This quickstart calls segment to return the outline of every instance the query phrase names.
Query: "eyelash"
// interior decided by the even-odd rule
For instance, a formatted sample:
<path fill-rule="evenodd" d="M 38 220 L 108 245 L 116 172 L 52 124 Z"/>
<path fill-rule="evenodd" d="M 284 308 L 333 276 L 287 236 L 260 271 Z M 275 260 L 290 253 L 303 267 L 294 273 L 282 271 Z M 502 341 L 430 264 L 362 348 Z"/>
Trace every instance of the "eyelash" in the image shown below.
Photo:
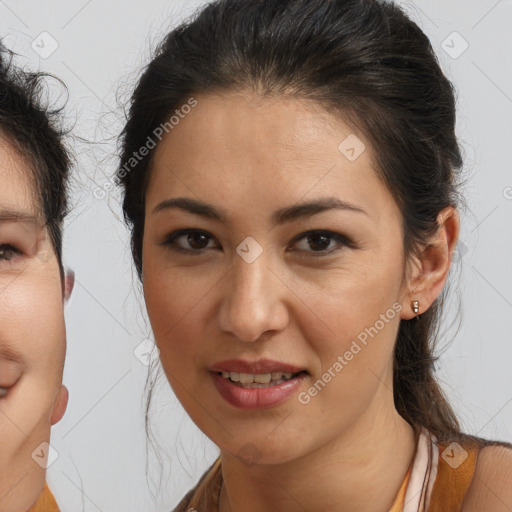
<path fill-rule="evenodd" d="M 9 244 L 0 244 L 0 261 L 10 261 L 14 258 L 13 257 L 12 255 L 17 256 L 23 253 L 17 249 L 17 248 Z M 7 252 L 12 254 L 11 257 L 6 258 L 3 254 Z"/>
<path fill-rule="evenodd" d="M 324 250 L 318 251 L 298 251 L 310 253 L 308 256 L 300 255 L 300 257 L 324 257 L 338 251 L 344 246 L 351 248 L 356 248 L 355 244 L 346 237 L 338 233 L 325 230 L 312 230 L 299 235 L 292 240 L 292 244 L 310 236 L 324 236 L 330 239 L 335 239 L 338 243 L 338 247 L 329 250 L 329 252 Z M 169 234 L 161 245 L 167 246 L 172 250 L 178 252 L 196 256 L 202 254 L 209 249 L 205 248 L 196 250 L 192 249 L 186 249 L 175 244 L 175 241 L 182 236 L 192 234 L 201 234 L 211 239 L 215 238 L 203 230 L 194 230 L 179 230 Z"/>

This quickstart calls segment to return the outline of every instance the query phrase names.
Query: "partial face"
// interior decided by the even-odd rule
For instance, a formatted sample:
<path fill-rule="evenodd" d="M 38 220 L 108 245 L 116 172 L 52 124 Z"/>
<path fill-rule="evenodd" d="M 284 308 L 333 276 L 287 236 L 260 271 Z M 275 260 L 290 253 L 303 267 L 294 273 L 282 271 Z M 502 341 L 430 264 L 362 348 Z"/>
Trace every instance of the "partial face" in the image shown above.
<path fill-rule="evenodd" d="M 392 407 L 392 372 L 393 350 L 403 305 L 408 300 L 402 288 L 403 262 L 401 214 L 390 193 L 376 176 L 370 144 L 346 125 L 310 103 L 290 99 L 268 100 L 247 94 L 197 95 L 198 104 L 157 146 L 147 197 L 143 249 L 143 278 L 146 303 L 163 367 L 177 396 L 198 427 L 224 451 L 270 464 L 298 458 L 334 440 L 344 431 Z"/>
<path fill-rule="evenodd" d="M 0 511 L 5 512 L 28 510 L 37 498 L 44 484 L 47 447 L 51 424 L 59 420 L 64 412 L 67 398 L 66 389 L 61 387 L 62 372 L 65 353 L 65 329 L 64 324 L 62 286 L 58 262 L 49 238 L 41 222 L 39 207 L 33 195 L 33 186 L 29 179 L 30 170 L 27 165 L 5 140 L 0 140 L 0 264 Z"/>

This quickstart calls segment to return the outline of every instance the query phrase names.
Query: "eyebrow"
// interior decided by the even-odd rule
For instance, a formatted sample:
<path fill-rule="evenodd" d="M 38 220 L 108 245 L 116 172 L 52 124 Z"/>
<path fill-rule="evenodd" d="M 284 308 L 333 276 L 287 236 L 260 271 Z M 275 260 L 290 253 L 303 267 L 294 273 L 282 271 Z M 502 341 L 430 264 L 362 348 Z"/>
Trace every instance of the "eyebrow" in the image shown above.
<path fill-rule="evenodd" d="M 279 225 L 302 218 L 311 216 L 321 212 L 333 209 L 340 209 L 369 215 L 366 211 L 359 207 L 347 202 L 334 197 L 327 197 L 312 201 L 299 203 L 276 211 L 272 216 L 272 223 Z M 225 212 L 221 211 L 212 205 L 195 199 L 183 197 L 168 199 L 156 205 L 152 212 L 154 214 L 171 209 L 177 208 L 197 215 L 227 223 L 229 219 Z"/>
<path fill-rule="evenodd" d="M 17 210 L 11 210 L 0 207 L 0 222 L 37 222 L 37 217 L 33 214 L 25 211 Z"/>

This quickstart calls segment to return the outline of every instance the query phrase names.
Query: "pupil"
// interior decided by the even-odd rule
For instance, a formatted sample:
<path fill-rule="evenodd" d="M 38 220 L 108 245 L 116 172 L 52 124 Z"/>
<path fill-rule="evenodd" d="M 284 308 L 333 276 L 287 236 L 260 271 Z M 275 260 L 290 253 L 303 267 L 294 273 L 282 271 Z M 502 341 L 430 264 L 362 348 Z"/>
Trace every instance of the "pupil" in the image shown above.
<path fill-rule="evenodd" d="M 12 258 L 12 251 L 9 249 L 0 249 L 0 258 L 7 260 L 11 260 Z"/>
<path fill-rule="evenodd" d="M 207 237 L 204 234 L 200 233 L 190 233 L 188 236 L 188 240 L 189 244 L 194 248 L 199 249 L 205 248 L 203 247 L 207 245 Z M 201 241 L 206 243 L 202 244 Z"/>
<path fill-rule="evenodd" d="M 313 250 L 319 250 L 319 251 L 323 250 L 329 246 L 329 243 L 330 237 L 325 235 L 309 235 L 308 238 L 308 242 Z M 316 241 L 321 240 L 321 242 L 315 244 L 315 239 Z M 314 247 L 316 246 L 317 248 Z"/>

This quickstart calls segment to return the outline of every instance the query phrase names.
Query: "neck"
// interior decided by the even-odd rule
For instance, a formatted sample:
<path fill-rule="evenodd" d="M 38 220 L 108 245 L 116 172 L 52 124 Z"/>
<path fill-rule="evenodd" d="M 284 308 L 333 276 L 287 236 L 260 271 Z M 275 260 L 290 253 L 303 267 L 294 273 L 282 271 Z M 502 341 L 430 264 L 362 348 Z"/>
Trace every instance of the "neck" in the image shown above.
<path fill-rule="evenodd" d="M 382 400 L 374 400 L 378 405 L 372 407 L 357 421 L 336 438 L 303 457 L 279 464 L 268 465 L 258 464 L 248 466 L 229 454 L 221 451 L 221 464 L 224 483 L 220 495 L 219 512 L 303 512 L 307 510 L 342 510 L 346 512 L 369 510 L 376 512 L 389 512 L 414 456 L 416 441 L 413 429 L 395 410 L 391 397 L 383 411 Z"/>

